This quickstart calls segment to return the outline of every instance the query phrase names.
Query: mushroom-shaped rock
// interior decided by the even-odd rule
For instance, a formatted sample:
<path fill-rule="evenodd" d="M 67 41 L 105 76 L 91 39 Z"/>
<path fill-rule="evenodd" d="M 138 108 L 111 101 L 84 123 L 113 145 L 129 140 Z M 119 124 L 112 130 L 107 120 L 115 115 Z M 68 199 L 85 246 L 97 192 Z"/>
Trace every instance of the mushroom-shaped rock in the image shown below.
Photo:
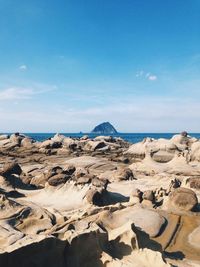
<path fill-rule="evenodd" d="M 174 190 L 174 191 L 170 193 L 169 198 L 170 205 L 175 208 L 179 210 L 188 211 L 190 211 L 194 209 L 198 203 L 198 200 L 196 195 L 195 192 L 190 189 L 181 187 Z"/>

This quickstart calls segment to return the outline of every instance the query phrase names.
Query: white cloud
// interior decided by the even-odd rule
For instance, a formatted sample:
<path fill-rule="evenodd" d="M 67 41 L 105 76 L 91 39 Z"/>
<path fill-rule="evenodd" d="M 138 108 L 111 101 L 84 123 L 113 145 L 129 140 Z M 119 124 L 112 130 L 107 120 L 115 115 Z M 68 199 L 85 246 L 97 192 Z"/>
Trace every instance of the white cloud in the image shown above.
<path fill-rule="evenodd" d="M 18 68 L 23 71 L 27 70 L 27 65 L 22 65 Z"/>
<path fill-rule="evenodd" d="M 151 81 L 153 81 L 157 80 L 157 76 L 150 73 L 151 72 L 146 72 L 142 70 L 140 72 L 139 70 L 136 74 L 137 79 L 138 78 L 142 78 L 147 79 Z"/>
<path fill-rule="evenodd" d="M 3 100 L 17 100 L 30 99 L 35 95 L 42 94 L 51 91 L 56 90 L 57 88 L 56 86 L 38 85 L 34 85 L 36 86 L 28 87 L 15 87 L 17 86 L 7 88 L 2 90 L 0 88 L 0 101 Z"/>
<path fill-rule="evenodd" d="M 32 89 L 28 89 L 13 87 L 9 88 L 8 88 L 2 91 L 0 91 L 0 100 L 6 100 L 23 99 L 27 99 L 31 98 L 31 97 L 34 93 Z"/>
<path fill-rule="evenodd" d="M 155 75 L 149 75 L 148 78 L 150 81 L 154 81 L 157 80 L 157 76 Z"/>

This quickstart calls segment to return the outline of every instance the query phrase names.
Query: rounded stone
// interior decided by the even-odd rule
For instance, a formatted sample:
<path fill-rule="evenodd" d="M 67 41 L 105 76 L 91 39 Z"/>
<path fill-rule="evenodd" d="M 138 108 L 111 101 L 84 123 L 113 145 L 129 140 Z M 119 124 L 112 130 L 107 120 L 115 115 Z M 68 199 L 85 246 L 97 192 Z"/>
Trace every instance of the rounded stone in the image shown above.
<path fill-rule="evenodd" d="M 190 189 L 181 187 L 180 188 L 176 188 L 173 192 L 170 193 L 169 198 L 170 204 L 174 207 L 180 210 L 189 211 L 193 210 L 198 203 L 198 200 L 196 195 L 195 192 Z"/>

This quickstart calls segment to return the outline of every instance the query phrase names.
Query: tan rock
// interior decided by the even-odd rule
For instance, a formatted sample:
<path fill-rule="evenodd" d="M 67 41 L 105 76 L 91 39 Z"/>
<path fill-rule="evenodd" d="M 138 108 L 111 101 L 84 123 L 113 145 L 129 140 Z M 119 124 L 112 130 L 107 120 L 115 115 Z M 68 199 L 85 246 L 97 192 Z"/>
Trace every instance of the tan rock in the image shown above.
<path fill-rule="evenodd" d="M 198 200 L 196 195 L 195 192 L 190 189 L 181 187 L 176 189 L 169 195 L 169 201 L 170 205 L 178 210 L 190 211 L 194 209 L 198 203 Z"/>

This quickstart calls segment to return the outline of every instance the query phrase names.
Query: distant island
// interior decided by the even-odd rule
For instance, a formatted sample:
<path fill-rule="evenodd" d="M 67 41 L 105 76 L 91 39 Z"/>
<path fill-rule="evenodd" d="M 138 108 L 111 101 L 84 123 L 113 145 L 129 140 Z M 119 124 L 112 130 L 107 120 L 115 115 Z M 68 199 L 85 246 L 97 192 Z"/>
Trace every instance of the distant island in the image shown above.
<path fill-rule="evenodd" d="M 104 122 L 98 125 L 93 129 L 91 133 L 102 134 L 115 134 L 119 133 L 117 131 L 111 123 L 107 122 Z"/>

